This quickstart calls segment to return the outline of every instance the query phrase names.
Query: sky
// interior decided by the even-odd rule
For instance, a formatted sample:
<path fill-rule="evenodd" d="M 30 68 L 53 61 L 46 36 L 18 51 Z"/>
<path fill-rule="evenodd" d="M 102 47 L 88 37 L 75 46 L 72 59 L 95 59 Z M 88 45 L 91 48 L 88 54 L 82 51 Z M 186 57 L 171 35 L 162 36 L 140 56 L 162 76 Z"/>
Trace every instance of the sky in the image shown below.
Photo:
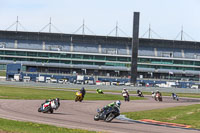
<path fill-rule="evenodd" d="M 157 39 L 161 39 L 180 40 L 181 38 L 180 32 L 183 28 L 183 40 L 194 41 L 200 42 L 200 0 L 0 0 L 0 30 L 6 30 L 10 26 L 16 22 L 18 16 L 19 21 L 22 26 L 18 26 L 18 30 L 36 32 L 40 31 L 47 32 L 49 31 L 48 26 L 46 29 L 42 30 L 49 22 L 51 17 L 52 28 L 50 32 L 60 32 L 70 34 L 74 33 L 76 31 L 76 34 L 82 34 L 82 30 L 77 31 L 77 30 L 78 28 L 82 26 L 84 20 L 85 28 L 85 34 L 105 35 L 115 36 L 116 34 L 115 28 L 118 24 L 118 36 L 124 36 L 122 37 L 132 36 L 133 18 L 133 12 L 140 12 L 140 22 L 139 37 L 148 38 L 148 33 L 144 34 L 148 31 L 149 27 L 151 28 L 151 37 Z M 16 30 L 15 24 L 14 26 L 7 30 Z M 55 26 L 56 28 L 52 27 Z"/>

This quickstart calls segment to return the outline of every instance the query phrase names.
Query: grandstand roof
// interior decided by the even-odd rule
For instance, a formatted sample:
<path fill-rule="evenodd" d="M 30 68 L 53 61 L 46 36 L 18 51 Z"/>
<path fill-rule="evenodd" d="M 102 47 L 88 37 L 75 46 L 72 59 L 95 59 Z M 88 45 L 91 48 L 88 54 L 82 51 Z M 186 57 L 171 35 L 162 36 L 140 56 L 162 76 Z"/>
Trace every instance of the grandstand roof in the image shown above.
<path fill-rule="evenodd" d="M 86 43 L 103 44 L 127 45 L 131 45 L 132 39 L 132 38 L 128 37 L 124 37 L 104 36 L 86 35 L 70 34 L 52 33 L 36 32 L 10 31 L 4 31 L 0 30 L 0 37 L 1 39 L 26 40 L 46 41 L 66 42 Z M 200 42 L 188 41 L 171 40 L 161 39 L 155 39 L 141 38 L 139 39 L 140 43 L 140 46 L 160 47 L 165 47 L 180 48 L 199 49 L 200 49 Z"/>

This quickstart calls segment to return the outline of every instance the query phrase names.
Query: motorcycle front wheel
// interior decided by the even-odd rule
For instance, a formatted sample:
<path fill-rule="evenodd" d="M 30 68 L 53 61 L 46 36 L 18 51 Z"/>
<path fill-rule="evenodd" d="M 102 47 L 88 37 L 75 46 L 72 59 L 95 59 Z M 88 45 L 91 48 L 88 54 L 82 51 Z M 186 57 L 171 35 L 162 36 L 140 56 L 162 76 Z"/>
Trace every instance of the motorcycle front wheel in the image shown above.
<path fill-rule="evenodd" d="M 95 115 L 97 116 L 94 116 L 94 120 L 97 121 L 99 120 L 99 115 Z"/>
<path fill-rule="evenodd" d="M 41 108 L 42 107 L 38 108 L 38 112 L 41 112 L 42 111 Z"/>
<path fill-rule="evenodd" d="M 78 97 L 76 95 L 75 102 L 79 101 L 78 100 Z"/>
<path fill-rule="evenodd" d="M 51 107 L 49 106 L 47 107 L 43 110 L 43 113 L 48 113 L 49 110 L 50 112 Z"/>

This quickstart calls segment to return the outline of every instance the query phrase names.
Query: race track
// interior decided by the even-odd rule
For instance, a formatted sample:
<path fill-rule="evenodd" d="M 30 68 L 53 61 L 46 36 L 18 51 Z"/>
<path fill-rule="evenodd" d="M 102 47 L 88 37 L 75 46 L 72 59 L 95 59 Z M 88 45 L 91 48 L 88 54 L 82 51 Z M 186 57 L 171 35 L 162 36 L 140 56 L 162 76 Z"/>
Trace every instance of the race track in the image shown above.
<path fill-rule="evenodd" d="M 102 121 L 94 121 L 93 118 L 96 113 L 96 109 L 103 106 L 113 101 L 83 101 L 82 103 L 78 102 L 76 103 L 71 100 L 61 100 L 61 105 L 59 109 L 52 114 L 39 113 L 37 110 L 38 108 L 44 100 L 12 100 L 0 99 L 0 117 L 15 120 L 28 121 L 54 125 L 63 127 L 72 128 L 77 128 L 90 130 L 117 133 L 189 133 L 187 132 L 194 133 L 199 133 L 200 131 L 195 130 L 191 130 L 161 126 L 151 125 L 134 122 L 125 121 L 114 119 L 111 123 L 107 123 Z M 175 101 L 168 97 L 164 97 L 164 102 L 158 102 L 154 101 L 151 97 L 148 97 L 148 100 L 136 100 L 128 102 L 122 101 L 121 112 L 137 111 L 144 110 L 172 107 L 185 105 L 198 104 L 200 100 L 191 99 L 187 98 L 181 98 L 180 101 Z"/>

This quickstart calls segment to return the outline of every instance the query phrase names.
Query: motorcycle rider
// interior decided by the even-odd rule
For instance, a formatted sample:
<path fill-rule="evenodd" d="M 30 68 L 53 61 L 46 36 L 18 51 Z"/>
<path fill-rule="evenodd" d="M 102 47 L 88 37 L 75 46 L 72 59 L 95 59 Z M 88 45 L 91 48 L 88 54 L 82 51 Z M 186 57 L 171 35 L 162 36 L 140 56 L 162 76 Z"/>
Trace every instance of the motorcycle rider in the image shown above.
<path fill-rule="evenodd" d="M 80 91 L 82 94 L 83 99 L 86 93 L 85 88 L 83 86 L 80 90 Z"/>
<path fill-rule="evenodd" d="M 51 102 L 51 99 L 47 99 L 46 98 L 45 103 L 50 102 Z"/>
<path fill-rule="evenodd" d="M 49 102 L 53 103 L 55 107 L 52 107 L 57 110 L 60 105 L 60 99 L 58 98 L 54 99 L 49 99 L 45 101 L 45 104 L 48 104 Z"/>
<path fill-rule="evenodd" d="M 161 91 L 160 93 L 157 89 L 156 93 L 157 94 L 155 95 L 160 94 L 160 96 L 162 96 Z"/>
<path fill-rule="evenodd" d="M 125 88 L 123 88 L 122 92 L 123 97 L 124 95 L 123 94 L 129 94 L 127 89 Z"/>
<path fill-rule="evenodd" d="M 55 107 L 56 111 L 60 105 L 60 100 L 61 99 L 57 98 L 53 100 L 57 102 L 55 103 L 56 105 L 56 109 Z"/>
<path fill-rule="evenodd" d="M 178 95 L 174 93 L 172 93 L 172 97 L 175 101 L 175 98 L 178 102 Z"/>
<path fill-rule="evenodd" d="M 111 103 L 105 106 L 101 109 L 101 113 L 102 112 L 110 107 L 115 107 L 120 108 L 121 103 L 120 100 L 118 100 L 116 101 Z"/>
<path fill-rule="evenodd" d="M 155 94 L 155 100 L 158 101 L 156 100 L 161 101 L 162 101 L 162 95 L 160 91 L 159 93 L 158 89 Z"/>
<path fill-rule="evenodd" d="M 122 96 L 125 98 L 125 97 L 129 97 L 129 93 L 127 89 L 125 88 L 123 88 L 122 92 Z M 126 101 L 127 100 L 125 100 L 125 101 Z"/>
<path fill-rule="evenodd" d="M 142 91 L 138 90 L 137 91 L 138 96 L 143 97 Z"/>

